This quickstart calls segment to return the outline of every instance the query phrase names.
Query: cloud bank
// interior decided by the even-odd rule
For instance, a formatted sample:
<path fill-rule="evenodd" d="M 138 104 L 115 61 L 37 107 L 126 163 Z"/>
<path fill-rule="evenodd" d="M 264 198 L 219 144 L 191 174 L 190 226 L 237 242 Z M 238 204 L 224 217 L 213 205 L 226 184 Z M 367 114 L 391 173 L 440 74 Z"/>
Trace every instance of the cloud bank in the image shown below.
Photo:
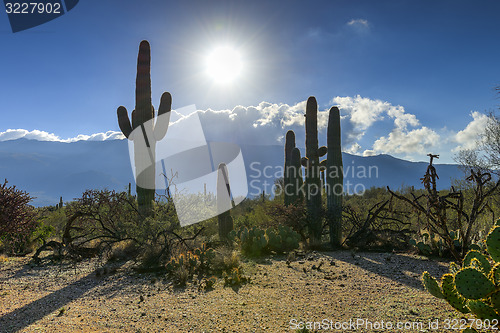
<path fill-rule="evenodd" d="M 482 132 L 488 120 L 487 115 L 474 111 L 470 113 L 472 119 L 464 129 L 455 132 L 443 129 L 435 129 L 422 125 L 416 115 L 407 112 L 403 106 L 390 104 L 390 102 L 358 96 L 350 97 L 334 97 L 326 109 L 320 109 L 318 113 L 318 127 L 320 144 L 326 144 L 326 134 L 329 108 L 334 105 L 339 107 L 341 114 L 342 140 L 343 152 L 365 156 L 387 154 L 412 160 L 426 160 L 426 154 L 430 152 L 434 153 L 449 154 L 462 149 L 468 149 L 476 147 L 478 135 Z M 286 131 L 295 130 L 297 146 L 303 148 L 305 139 L 304 118 L 306 100 L 293 105 L 262 102 L 256 106 L 237 106 L 232 109 L 220 110 L 198 110 L 206 140 L 213 141 L 231 142 L 243 145 L 283 145 Z M 0 141 L 14 140 L 22 138 L 43 141 L 71 142 L 80 141 L 99 141 L 125 139 L 121 132 L 111 131 L 89 135 L 80 134 L 72 138 L 63 139 L 55 134 L 39 130 L 9 129 L 0 133 Z M 171 126 L 175 126 L 175 122 L 183 122 L 184 118 L 176 115 L 174 110 L 171 120 Z"/>
<path fill-rule="evenodd" d="M 46 141 L 65 142 L 67 143 L 79 141 L 103 141 L 108 140 L 123 139 L 125 138 L 121 132 L 112 131 L 108 131 L 105 133 L 96 133 L 91 135 L 87 135 L 81 134 L 75 137 L 71 138 L 63 139 L 53 133 L 45 132 L 47 131 L 35 130 L 30 131 L 23 129 L 8 129 L 5 131 L 0 133 L 0 141 L 6 141 L 20 139 L 27 139 L 41 141 Z"/>

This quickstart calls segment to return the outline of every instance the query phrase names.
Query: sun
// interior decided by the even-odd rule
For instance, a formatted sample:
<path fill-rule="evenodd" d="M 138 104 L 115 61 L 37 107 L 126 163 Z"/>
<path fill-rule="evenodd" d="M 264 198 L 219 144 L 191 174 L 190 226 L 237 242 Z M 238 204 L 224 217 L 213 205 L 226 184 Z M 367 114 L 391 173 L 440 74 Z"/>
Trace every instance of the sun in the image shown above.
<path fill-rule="evenodd" d="M 241 55 L 239 51 L 229 46 L 221 46 L 213 50 L 208 56 L 206 60 L 206 72 L 216 84 L 227 84 L 231 83 L 240 75 L 243 68 L 243 63 Z"/>

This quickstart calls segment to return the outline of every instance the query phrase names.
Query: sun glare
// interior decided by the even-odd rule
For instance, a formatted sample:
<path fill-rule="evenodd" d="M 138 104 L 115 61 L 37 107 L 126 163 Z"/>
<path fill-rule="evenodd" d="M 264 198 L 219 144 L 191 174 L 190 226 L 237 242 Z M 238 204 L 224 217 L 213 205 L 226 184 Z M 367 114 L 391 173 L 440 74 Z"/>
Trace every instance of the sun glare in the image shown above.
<path fill-rule="evenodd" d="M 233 48 L 226 46 L 214 49 L 208 56 L 206 65 L 207 73 L 217 84 L 227 84 L 233 82 L 241 72 L 243 65 L 240 53 Z"/>

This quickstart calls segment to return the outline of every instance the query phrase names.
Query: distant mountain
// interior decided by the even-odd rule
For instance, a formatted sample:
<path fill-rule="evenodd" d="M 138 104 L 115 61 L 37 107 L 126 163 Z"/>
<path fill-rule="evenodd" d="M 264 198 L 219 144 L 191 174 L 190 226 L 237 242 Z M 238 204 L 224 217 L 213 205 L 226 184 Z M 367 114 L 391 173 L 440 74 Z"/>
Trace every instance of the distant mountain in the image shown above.
<path fill-rule="evenodd" d="M 65 202 L 81 196 L 86 189 L 106 189 L 125 190 L 129 182 L 134 182 L 128 152 L 127 140 L 91 141 L 80 141 L 71 143 L 51 142 L 19 139 L 0 142 L 0 181 L 6 178 L 10 185 L 14 185 L 36 197 L 32 204 L 39 206 L 57 204 L 61 195 Z M 411 162 L 384 155 L 362 157 L 343 153 L 344 171 L 344 185 L 349 192 L 360 191 L 366 188 L 389 186 L 394 189 L 406 186 L 422 187 L 420 179 L 426 171 L 427 163 L 421 162 Z M 242 145 L 241 148 L 246 167 L 249 196 L 259 195 L 264 189 L 267 194 L 272 193 L 272 185 L 276 177 L 282 176 L 284 154 L 282 146 L 264 146 Z M 453 178 L 462 178 L 463 174 L 456 165 L 437 164 L 436 168 L 439 176 L 439 188 L 449 188 Z"/>

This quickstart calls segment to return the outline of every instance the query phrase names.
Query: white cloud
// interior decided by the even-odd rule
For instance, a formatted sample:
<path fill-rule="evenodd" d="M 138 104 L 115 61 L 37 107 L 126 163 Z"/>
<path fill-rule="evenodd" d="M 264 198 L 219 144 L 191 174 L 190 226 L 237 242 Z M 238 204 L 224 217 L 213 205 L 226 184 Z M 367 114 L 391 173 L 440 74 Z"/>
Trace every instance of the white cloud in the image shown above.
<path fill-rule="evenodd" d="M 488 116 L 476 111 L 472 111 L 470 114 L 473 119 L 466 127 L 465 129 L 456 133 L 454 140 L 458 145 L 453 151 L 455 152 L 464 149 L 473 149 L 477 147 L 480 141 L 480 136 L 484 131 L 489 120 Z"/>
<path fill-rule="evenodd" d="M 356 31 L 357 33 L 362 34 L 368 33 L 370 30 L 370 23 L 365 19 L 360 19 L 362 18 L 358 19 L 351 19 L 348 23 L 347 21 L 347 26 Z"/>
<path fill-rule="evenodd" d="M 351 19 L 347 24 L 347 25 L 352 26 L 361 26 L 368 27 L 369 25 L 368 21 L 365 19 Z"/>
<path fill-rule="evenodd" d="M 404 154 L 407 158 L 414 154 L 423 155 L 434 152 L 433 149 L 436 149 L 440 144 L 440 135 L 430 128 L 424 126 L 420 128 L 409 131 L 405 131 L 399 128 L 394 129 L 388 136 L 384 136 L 375 141 L 373 145 L 373 151 L 378 153 L 397 154 Z"/>
<path fill-rule="evenodd" d="M 121 132 L 112 131 L 108 131 L 105 133 L 98 133 L 90 135 L 85 135 L 81 134 L 73 138 L 63 139 L 56 135 L 55 134 L 46 132 L 47 131 L 35 130 L 30 131 L 23 129 L 8 129 L 5 131 L 0 133 L 0 141 L 4 141 L 20 139 L 22 138 L 26 139 L 42 141 L 70 142 L 82 141 L 101 141 L 119 139 L 123 139 L 125 138 Z"/>
<path fill-rule="evenodd" d="M 357 143 L 352 144 L 348 149 L 347 149 L 344 151 L 350 154 L 357 154 L 358 152 L 362 147 Z"/>
<path fill-rule="evenodd" d="M 422 125 L 416 115 L 406 112 L 402 105 L 394 105 L 386 101 L 357 96 L 350 97 L 334 97 L 329 104 L 338 106 L 341 113 L 342 143 L 344 152 L 366 156 L 371 156 L 383 153 L 416 160 L 421 159 L 425 160 L 425 154 L 430 152 L 445 155 L 452 155 L 454 151 L 463 148 L 474 148 L 479 134 L 484 130 L 487 122 L 487 116 L 478 112 L 471 112 L 472 121 L 464 129 L 458 132 L 445 129 L 433 129 Z M 306 101 L 301 101 L 293 105 L 262 102 L 255 106 L 237 106 L 232 109 L 220 110 L 199 110 L 200 119 L 207 140 L 230 142 L 249 145 L 283 145 L 285 131 L 292 130 L 296 133 L 296 145 L 304 148 L 305 136 L 305 115 Z M 46 141 L 73 142 L 83 140 L 96 141 L 125 139 L 120 132 L 112 131 L 87 135 L 83 134 L 64 139 L 55 134 L 39 130 L 10 129 L 0 133 L 0 141 L 12 140 L 22 138 Z M 318 112 L 318 128 L 320 145 L 326 144 L 326 132 L 328 123 L 329 107 Z M 171 124 L 184 121 L 185 116 L 176 115 L 174 110 L 171 120 Z M 378 133 L 376 137 L 370 136 Z"/>

